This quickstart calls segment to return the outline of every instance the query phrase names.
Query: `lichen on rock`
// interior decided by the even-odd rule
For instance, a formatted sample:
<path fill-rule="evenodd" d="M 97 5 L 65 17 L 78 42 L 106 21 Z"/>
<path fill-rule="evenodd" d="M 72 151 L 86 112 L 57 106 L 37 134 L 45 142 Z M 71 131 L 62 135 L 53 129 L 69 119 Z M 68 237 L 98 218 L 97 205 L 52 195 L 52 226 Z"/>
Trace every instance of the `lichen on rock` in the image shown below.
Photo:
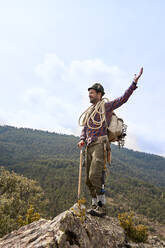
<path fill-rule="evenodd" d="M 87 215 L 83 223 L 80 218 L 81 217 L 76 216 L 71 210 L 67 210 L 54 218 L 53 220 L 49 220 L 41 219 L 28 225 L 22 227 L 18 230 L 14 231 L 0 239 L 0 248 L 113 248 L 140 247 L 146 248 L 155 247 L 159 248 L 165 246 L 162 241 L 161 243 L 157 240 L 151 240 L 151 242 L 147 244 L 142 244 L 126 243 L 125 234 L 118 221 L 116 218 L 112 218 L 107 216 L 103 218 L 96 217 Z M 160 246 L 153 246 L 153 242 L 157 245 L 162 245 Z"/>

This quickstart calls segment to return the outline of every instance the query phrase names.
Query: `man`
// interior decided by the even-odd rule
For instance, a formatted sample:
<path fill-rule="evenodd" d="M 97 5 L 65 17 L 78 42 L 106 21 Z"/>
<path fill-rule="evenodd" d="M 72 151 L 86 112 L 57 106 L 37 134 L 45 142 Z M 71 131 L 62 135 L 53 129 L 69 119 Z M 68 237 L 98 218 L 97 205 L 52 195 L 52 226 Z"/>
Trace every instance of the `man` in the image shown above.
<path fill-rule="evenodd" d="M 107 133 L 107 127 L 110 123 L 112 115 L 112 111 L 119 107 L 127 101 L 133 92 L 137 87 L 137 83 L 139 79 L 143 72 L 143 68 L 142 67 L 138 75 L 135 74 L 134 79 L 130 87 L 125 91 L 124 95 L 112 101 L 107 102 L 103 102 L 102 98 L 105 93 L 102 84 L 96 83 L 89 88 L 88 87 L 90 103 L 93 105 L 85 112 L 82 126 L 84 126 L 82 131 L 78 145 L 81 150 L 84 145 L 86 145 L 86 183 L 89 189 L 92 199 L 92 207 L 89 213 L 99 215 L 97 216 L 102 216 L 106 215 L 104 182 L 105 180 L 105 161 L 108 156 L 105 153 L 105 146 L 107 152 L 110 147 L 108 142 Z M 102 101 L 104 104 L 104 112 L 102 107 L 100 111 Z"/>

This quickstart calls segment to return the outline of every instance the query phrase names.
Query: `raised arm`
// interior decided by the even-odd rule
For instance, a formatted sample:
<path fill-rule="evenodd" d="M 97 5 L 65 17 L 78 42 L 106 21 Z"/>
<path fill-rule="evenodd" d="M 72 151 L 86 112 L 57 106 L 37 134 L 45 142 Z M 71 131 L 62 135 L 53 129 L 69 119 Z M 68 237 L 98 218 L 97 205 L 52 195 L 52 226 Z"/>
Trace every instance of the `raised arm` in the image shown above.
<path fill-rule="evenodd" d="M 135 74 L 134 77 L 133 81 L 131 85 L 125 92 L 121 97 L 115 99 L 115 100 L 105 103 L 105 107 L 106 111 L 112 111 L 117 108 L 119 107 L 126 102 L 127 102 L 127 101 L 132 94 L 133 92 L 137 87 L 137 83 L 139 79 L 143 72 L 143 68 L 142 67 L 138 75 Z"/>
<path fill-rule="evenodd" d="M 138 75 L 134 74 L 134 78 L 133 80 L 137 85 L 137 83 L 139 79 L 143 73 L 143 66 L 140 70 L 139 74 Z"/>

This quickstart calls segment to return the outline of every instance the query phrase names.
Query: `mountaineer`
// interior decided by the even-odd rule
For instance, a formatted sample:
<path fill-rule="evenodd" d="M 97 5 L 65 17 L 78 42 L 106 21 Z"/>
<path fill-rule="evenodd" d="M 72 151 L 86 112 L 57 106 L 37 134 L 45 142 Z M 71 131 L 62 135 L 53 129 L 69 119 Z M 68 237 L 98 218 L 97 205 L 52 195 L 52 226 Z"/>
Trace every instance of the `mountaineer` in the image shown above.
<path fill-rule="evenodd" d="M 106 215 L 106 209 L 105 202 L 106 204 L 105 193 L 105 168 L 106 162 L 110 162 L 110 145 L 108 137 L 107 125 L 110 126 L 111 122 L 113 111 L 118 108 L 125 103 L 126 103 L 129 98 L 137 87 L 137 83 L 139 79 L 143 72 L 143 68 L 142 67 L 138 75 L 135 74 L 133 81 L 129 88 L 125 91 L 124 95 L 112 101 L 106 102 L 103 97 L 105 93 L 103 86 L 99 83 L 95 83 L 88 89 L 90 102 L 92 104 L 87 110 L 83 112 L 79 119 L 79 124 L 82 117 L 82 124 L 79 125 L 83 126 L 78 146 L 81 150 L 83 146 L 86 146 L 86 159 L 85 163 L 86 169 L 86 185 L 88 186 L 92 199 L 92 208 L 87 212 L 94 215 L 102 216 Z"/>

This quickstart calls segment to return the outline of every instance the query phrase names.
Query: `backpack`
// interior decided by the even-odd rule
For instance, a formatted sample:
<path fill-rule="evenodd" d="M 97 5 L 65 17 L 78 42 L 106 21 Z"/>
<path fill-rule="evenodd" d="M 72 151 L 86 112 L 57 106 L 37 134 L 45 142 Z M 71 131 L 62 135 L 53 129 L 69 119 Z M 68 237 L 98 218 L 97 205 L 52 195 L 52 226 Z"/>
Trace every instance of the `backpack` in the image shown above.
<path fill-rule="evenodd" d="M 126 133 L 127 125 L 125 125 L 123 119 L 117 117 L 117 116 L 113 111 L 112 116 L 109 126 L 108 125 L 106 121 L 107 129 L 108 132 L 107 133 L 110 144 L 112 142 L 116 142 L 117 140 L 119 147 L 119 148 L 124 146 Z"/>

